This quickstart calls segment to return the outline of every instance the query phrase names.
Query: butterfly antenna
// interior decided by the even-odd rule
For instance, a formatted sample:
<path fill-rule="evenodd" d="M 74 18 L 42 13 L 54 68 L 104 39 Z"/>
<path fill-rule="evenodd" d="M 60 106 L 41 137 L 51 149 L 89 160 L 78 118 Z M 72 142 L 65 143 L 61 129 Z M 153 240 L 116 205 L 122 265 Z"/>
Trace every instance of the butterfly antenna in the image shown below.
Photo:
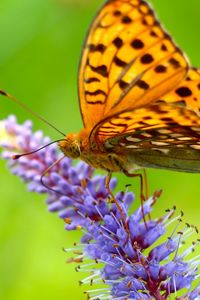
<path fill-rule="evenodd" d="M 24 153 L 22 154 L 17 154 L 12 156 L 13 159 L 16 160 L 23 156 L 31 155 L 32 154 L 36 153 L 41 150 L 55 143 L 57 143 L 61 141 L 67 141 L 64 139 L 58 139 L 60 140 L 53 141 L 33 151 Z"/>
<path fill-rule="evenodd" d="M 33 111 L 27 106 L 12 95 L 2 90 L 0 90 L 0 94 L 10 99 L 16 103 L 24 109 L 26 110 L 40 120 L 55 130 L 61 134 L 61 135 L 66 136 L 63 132 L 58 129 L 53 125 L 45 119 L 38 114 Z"/>

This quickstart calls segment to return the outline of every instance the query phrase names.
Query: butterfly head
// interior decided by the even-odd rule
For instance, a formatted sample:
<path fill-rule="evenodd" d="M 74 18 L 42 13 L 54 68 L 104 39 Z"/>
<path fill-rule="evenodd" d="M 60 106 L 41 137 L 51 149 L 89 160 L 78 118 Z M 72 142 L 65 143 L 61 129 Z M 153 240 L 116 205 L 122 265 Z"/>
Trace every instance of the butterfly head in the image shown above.
<path fill-rule="evenodd" d="M 59 146 L 61 150 L 64 154 L 66 156 L 73 159 L 80 157 L 81 153 L 80 144 L 80 142 L 76 134 L 70 134 L 66 136 L 66 139 L 59 142 Z"/>

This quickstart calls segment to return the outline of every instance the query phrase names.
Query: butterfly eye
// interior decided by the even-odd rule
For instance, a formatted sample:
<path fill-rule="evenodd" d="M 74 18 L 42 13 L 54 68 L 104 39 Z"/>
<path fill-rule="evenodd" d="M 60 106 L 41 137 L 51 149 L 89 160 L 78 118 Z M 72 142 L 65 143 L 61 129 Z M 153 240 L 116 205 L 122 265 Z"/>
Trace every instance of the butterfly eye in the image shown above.
<path fill-rule="evenodd" d="M 66 140 L 62 140 L 59 144 L 59 146 L 62 152 L 67 156 L 74 159 L 80 157 L 81 153 L 79 140 L 77 139 L 76 135 L 71 134 L 66 137 Z"/>
<path fill-rule="evenodd" d="M 79 144 L 78 143 L 74 143 L 70 145 L 69 150 L 71 154 L 72 159 L 73 158 L 77 158 L 80 157 L 81 153 Z"/>

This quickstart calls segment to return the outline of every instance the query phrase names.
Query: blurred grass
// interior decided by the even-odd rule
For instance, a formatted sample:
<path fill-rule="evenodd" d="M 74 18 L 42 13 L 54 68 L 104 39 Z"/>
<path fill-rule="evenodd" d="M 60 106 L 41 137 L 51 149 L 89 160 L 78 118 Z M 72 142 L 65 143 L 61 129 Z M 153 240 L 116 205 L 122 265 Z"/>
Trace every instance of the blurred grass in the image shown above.
<path fill-rule="evenodd" d="M 63 131 L 78 132 L 82 126 L 77 97 L 77 71 L 82 43 L 89 24 L 98 7 L 102 1 L 82 0 L 0 0 L 0 87 L 10 92 Z M 73 265 L 65 264 L 66 254 L 62 252 L 62 247 L 71 247 L 74 241 L 78 240 L 78 233 L 66 233 L 63 228 L 63 223 L 56 217 L 46 212 L 44 197 L 29 193 L 19 179 L 10 174 L 3 161 L 0 161 L 1 206 L 0 217 L 0 263 L 1 267 L 0 290 L 0 297 L 5 300 L 46 299 L 63 299 L 67 298 L 82 299 L 84 287 L 78 287 L 78 280 L 87 275 L 75 273 Z M 200 66 L 199 18 L 200 4 L 199 0 L 184 1 L 180 0 L 171 0 L 165 1 L 151 0 L 162 22 L 178 43 L 191 59 L 192 65 Z M 155 170 L 149 170 L 149 181 L 151 193 L 158 188 L 164 188 L 164 193 L 157 205 L 157 212 L 176 204 L 178 208 L 184 211 L 188 222 L 200 225 L 199 216 L 199 204 L 200 192 L 198 188 L 200 176 L 189 174 Z M 11 113 L 16 114 L 21 122 L 28 118 L 33 120 L 35 129 L 41 129 L 54 140 L 58 138 L 57 133 L 31 116 L 13 103 L 1 97 L 0 102 L 0 116 L 1 120 Z M 121 189 L 128 183 L 132 183 L 134 190 L 138 191 L 138 182 L 129 179 L 122 175 L 118 175 Z"/>

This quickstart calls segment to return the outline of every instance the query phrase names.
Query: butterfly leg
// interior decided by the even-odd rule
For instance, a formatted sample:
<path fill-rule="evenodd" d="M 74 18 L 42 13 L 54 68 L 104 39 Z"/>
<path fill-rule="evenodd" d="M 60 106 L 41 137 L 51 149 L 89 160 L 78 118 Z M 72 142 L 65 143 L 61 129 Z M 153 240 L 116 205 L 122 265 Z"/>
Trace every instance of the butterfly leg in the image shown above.
<path fill-rule="evenodd" d="M 146 201 L 149 197 L 149 189 L 148 180 L 147 173 L 146 169 L 143 169 L 143 176 L 144 180 L 145 194 L 145 199 Z"/>
<path fill-rule="evenodd" d="M 110 196 L 111 196 L 112 202 L 115 203 L 115 204 L 119 211 L 121 215 L 124 226 L 126 231 L 129 237 L 129 230 L 125 214 L 122 208 L 115 197 L 111 190 L 109 186 L 110 181 L 112 177 L 112 172 L 108 172 L 108 174 L 106 178 L 106 187 L 108 191 Z"/>
<path fill-rule="evenodd" d="M 64 156 L 58 159 L 46 169 L 45 170 L 41 175 L 40 180 L 41 186 L 42 184 L 45 188 L 58 194 L 64 195 L 65 194 L 59 191 L 55 190 L 44 183 L 44 180 L 43 180 L 46 175 L 48 174 L 51 169 L 63 159 L 66 157 Z"/>
<path fill-rule="evenodd" d="M 146 169 L 143 169 L 143 176 L 144 180 L 145 192 L 145 200 L 149 199 L 149 189 L 148 180 L 147 173 Z M 151 216 L 149 212 L 148 216 L 149 220 L 151 220 Z"/>
<path fill-rule="evenodd" d="M 143 205 L 145 200 L 147 199 L 144 195 L 144 187 L 145 185 L 146 195 L 147 197 L 148 193 L 148 189 L 147 178 L 146 171 L 144 171 L 144 175 L 140 174 L 141 173 L 136 174 L 138 173 L 133 173 L 133 174 L 128 172 L 127 170 L 123 170 L 124 174 L 128 177 L 139 177 L 140 181 L 140 193 L 141 209 L 143 218 L 146 229 L 148 229 L 148 226 L 146 220 L 144 209 L 144 205 Z M 144 179 L 143 177 L 144 176 Z"/>

